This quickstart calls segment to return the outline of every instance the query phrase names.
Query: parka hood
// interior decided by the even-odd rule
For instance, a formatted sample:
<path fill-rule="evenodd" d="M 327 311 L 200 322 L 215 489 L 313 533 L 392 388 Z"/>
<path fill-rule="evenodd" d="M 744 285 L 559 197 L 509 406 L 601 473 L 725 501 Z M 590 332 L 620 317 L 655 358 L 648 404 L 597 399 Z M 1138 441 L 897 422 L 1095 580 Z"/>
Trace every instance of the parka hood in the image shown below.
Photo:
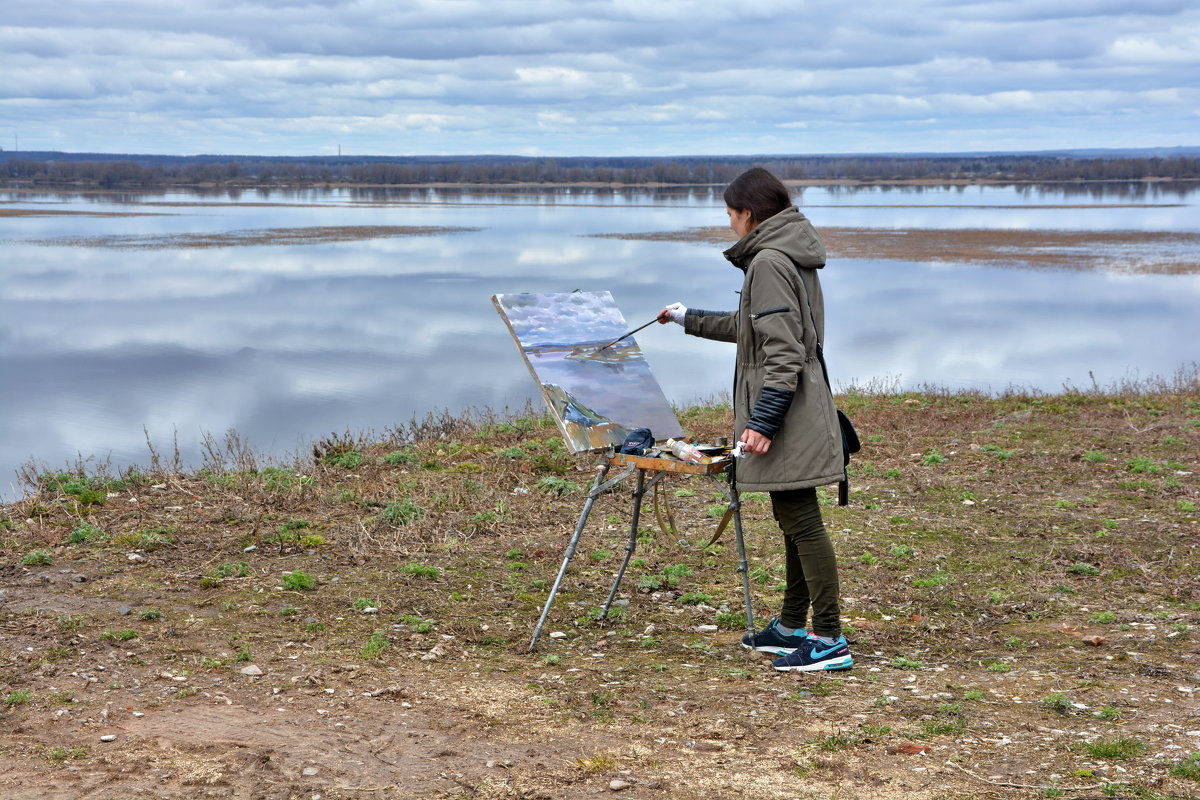
<path fill-rule="evenodd" d="M 782 252 L 800 267 L 822 268 L 826 261 L 826 251 L 810 221 L 794 206 L 784 210 L 762 222 L 724 253 L 725 257 L 744 272 L 755 255 L 766 248 Z"/>

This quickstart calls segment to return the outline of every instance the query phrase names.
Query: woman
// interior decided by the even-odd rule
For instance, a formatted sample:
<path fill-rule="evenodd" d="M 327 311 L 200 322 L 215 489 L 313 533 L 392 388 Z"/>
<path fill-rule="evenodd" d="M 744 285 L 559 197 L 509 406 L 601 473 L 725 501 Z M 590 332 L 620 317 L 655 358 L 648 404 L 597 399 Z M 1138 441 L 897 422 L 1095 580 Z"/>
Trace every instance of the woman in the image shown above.
<path fill-rule="evenodd" d="M 773 662 L 774 669 L 809 671 L 850 668 L 852 659 L 840 625 L 838 574 L 834 549 L 822 521 L 815 487 L 843 479 L 842 447 L 835 407 L 817 353 L 823 339 L 823 298 L 816 270 L 825 265 L 825 250 L 809 221 L 792 203 L 789 191 L 779 179 L 763 168 L 753 168 L 736 178 L 723 193 L 731 228 L 740 240 L 723 255 L 745 274 L 737 312 L 718 312 L 690 309 L 677 302 L 659 312 L 659 322 L 679 322 L 689 334 L 737 344 L 734 390 L 734 424 L 747 455 L 736 467 L 739 490 L 768 492 L 784 539 L 786 558 L 786 588 L 780 614 L 762 631 L 743 637 L 745 647 L 782 656 Z M 811 608 L 811 630 L 804 629 Z"/>

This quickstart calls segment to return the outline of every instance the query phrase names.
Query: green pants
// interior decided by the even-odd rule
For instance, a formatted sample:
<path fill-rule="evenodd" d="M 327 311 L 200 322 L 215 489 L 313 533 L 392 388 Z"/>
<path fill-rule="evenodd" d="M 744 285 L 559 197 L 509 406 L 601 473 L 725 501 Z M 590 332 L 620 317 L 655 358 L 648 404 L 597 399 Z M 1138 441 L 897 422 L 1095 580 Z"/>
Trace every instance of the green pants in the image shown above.
<path fill-rule="evenodd" d="M 822 520 L 816 488 L 770 492 L 774 514 L 783 534 L 786 558 L 786 587 L 780 617 L 785 627 L 804 628 L 811 607 L 812 621 L 810 630 L 821 636 L 840 637 L 839 584 L 835 552 Z"/>

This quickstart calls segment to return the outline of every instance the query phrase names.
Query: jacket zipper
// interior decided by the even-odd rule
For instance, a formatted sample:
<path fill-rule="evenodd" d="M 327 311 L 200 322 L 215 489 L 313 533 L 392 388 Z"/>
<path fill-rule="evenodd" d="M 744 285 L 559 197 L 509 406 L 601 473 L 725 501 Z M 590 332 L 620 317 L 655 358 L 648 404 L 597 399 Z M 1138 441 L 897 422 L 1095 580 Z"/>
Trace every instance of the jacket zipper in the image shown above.
<path fill-rule="evenodd" d="M 777 308 L 771 309 L 756 313 L 751 315 L 752 320 L 757 320 L 768 315 L 777 313 L 790 311 L 790 307 L 781 307 Z"/>

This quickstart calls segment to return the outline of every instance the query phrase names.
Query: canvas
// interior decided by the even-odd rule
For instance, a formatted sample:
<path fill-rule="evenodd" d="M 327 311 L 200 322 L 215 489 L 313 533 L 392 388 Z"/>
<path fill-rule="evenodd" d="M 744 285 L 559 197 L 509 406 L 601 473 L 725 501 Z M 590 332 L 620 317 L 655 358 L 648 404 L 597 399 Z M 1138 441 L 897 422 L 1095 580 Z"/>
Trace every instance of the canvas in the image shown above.
<path fill-rule="evenodd" d="M 511 333 L 561 431 L 568 449 L 574 453 L 619 446 L 629 432 L 638 428 L 649 428 L 658 441 L 683 435 L 679 422 L 633 336 L 604 349 L 599 349 L 630 329 L 609 292 L 559 293 L 494 295 L 492 300 Z"/>

